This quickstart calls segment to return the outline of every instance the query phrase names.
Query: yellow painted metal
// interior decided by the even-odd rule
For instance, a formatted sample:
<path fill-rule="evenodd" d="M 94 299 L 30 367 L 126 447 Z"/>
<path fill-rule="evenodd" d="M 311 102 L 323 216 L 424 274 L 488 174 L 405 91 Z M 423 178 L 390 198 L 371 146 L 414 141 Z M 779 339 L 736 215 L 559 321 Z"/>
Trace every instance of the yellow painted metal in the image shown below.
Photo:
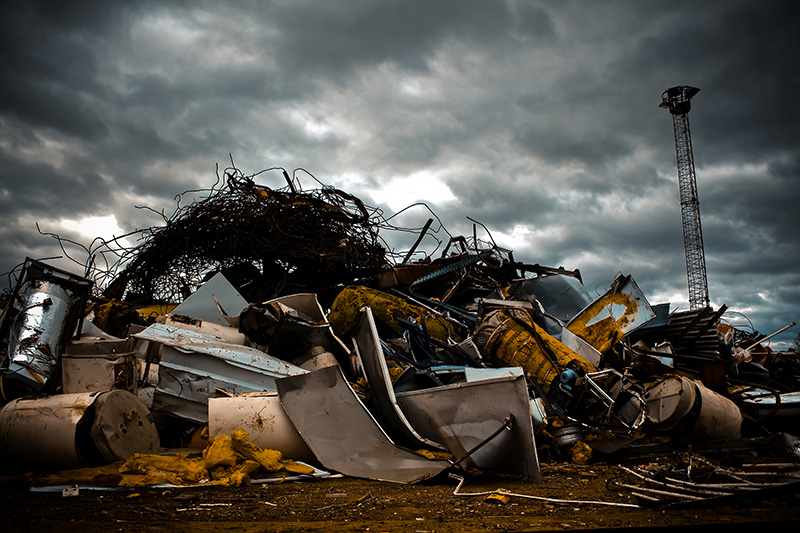
<path fill-rule="evenodd" d="M 404 299 L 381 291 L 362 286 L 351 286 L 344 289 L 334 301 L 329 312 L 328 319 L 335 334 L 341 338 L 348 338 L 354 335 L 360 319 L 359 310 L 368 305 L 372 310 L 373 316 L 391 328 L 400 337 L 405 329 L 398 323 L 397 319 L 412 319 L 418 324 L 424 319 L 427 330 L 431 338 L 444 342 L 449 338 L 457 342 L 463 340 L 448 320 L 422 307 L 410 303 Z"/>
<path fill-rule="evenodd" d="M 473 338 L 478 346 L 483 348 L 484 356 L 496 359 L 509 366 L 520 366 L 539 384 L 543 387 L 545 392 L 563 369 L 570 368 L 579 373 L 593 372 L 597 370 L 593 365 L 534 323 L 529 314 L 523 310 L 513 309 L 503 309 L 490 314 L 476 330 Z"/>
<path fill-rule="evenodd" d="M 604 295 L 593 302 L 572 319 L 566 326 L 568 330 L 582 338 L 602 354 L 609 353 L 616 344 L 624 337 L 627 332 L 642 322 L 643 318 L 653 316 L 649 310 L 646 302 L 630 276 L 618 276 L 611 287 Z"/>

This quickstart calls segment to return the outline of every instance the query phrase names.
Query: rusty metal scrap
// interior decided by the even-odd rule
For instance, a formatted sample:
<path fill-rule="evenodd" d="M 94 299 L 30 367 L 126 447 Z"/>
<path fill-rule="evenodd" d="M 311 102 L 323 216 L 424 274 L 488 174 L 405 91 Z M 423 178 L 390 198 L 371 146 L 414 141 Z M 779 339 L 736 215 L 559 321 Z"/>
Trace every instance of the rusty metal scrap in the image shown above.
<path fill-rule="evenodd" d="M 373 275 L 388 266 L 385 250 L 378 240 L 376 214 L 368 209 L 361 200 L 341 190 L 326 186 L 303 192 L 294 183 L 286 189 L 273 189 L 255 183 L 254 176 L 245 176 L 237 168 L 225 172 L 226 179 L 220 188 L 210 190 L 204 199 L 176 209 L 165 225 L 141 231 L 142 243 L 128 252 L 121 262 L 121 269 L 102 294 L 106 297 L 139 301 L 180 302 L 209 271 L 247 265 L 254 278 L 247 281 L 261 289 L 254 299 L 299 292 L 304 288 L 324 289 L 357 278 Z"/>

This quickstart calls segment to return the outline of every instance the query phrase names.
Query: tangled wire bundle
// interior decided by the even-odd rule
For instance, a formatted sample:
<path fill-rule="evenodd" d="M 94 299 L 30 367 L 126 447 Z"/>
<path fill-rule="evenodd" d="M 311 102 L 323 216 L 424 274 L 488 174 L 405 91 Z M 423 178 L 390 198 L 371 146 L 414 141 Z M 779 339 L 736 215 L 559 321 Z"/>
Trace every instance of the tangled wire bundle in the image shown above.
<path fill-rule="evenodd" d="M 176 210 L 163 227 L 149 228 L 141 244 L 131 251 L 123 270 L 106 288 L 103 296 L 134 301 L 179 302 L 187 295 L 186 289 L 198 285 L 209 273 L 232 267 L 246 265 L 260 275 L 259 284 L 270 287 L 271 296 L 314 288 L 324 288 L 372 275 L 387 267 L 386 251 L 378 241 L 377 223 L 374 216 L 357 197 L 328 186 L 301 192 L 298 184 L 284 172 L 290 186 L 275 190 L 254 183 L 253 176 L 245 176 L 235 168 L 224 174 L 227 179 L 219 189 L 211 191 L 206 198 Z"/>

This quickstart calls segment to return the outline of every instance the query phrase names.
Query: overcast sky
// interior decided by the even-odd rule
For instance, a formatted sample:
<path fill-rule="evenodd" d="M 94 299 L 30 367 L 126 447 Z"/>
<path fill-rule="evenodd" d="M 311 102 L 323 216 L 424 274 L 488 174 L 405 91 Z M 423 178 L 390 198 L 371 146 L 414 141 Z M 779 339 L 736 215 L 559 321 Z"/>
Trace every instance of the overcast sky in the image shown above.
<path fill-rule="evenodd" d="M 590 294 L 603 293 L 617 272 L 631 274 L 652 304 L 671 302 L 673 309 L 689 309 L 671 115 L 658 107 L 664 89 L 682 84 L 700 88 L 689 112 L 712 307 L 729 306 L 734 325 L 768 334 L 800 318 L 800 4 L 790 1 L 488 1 L 291 0 L 158 2 L 5 1 L 0 4 L 2 54 L 0 90 L 0 272 L 7 272 L 27 257 L 44 258 L 62 254 L 54 238 L 40 235 L 35 227 L 84 243 L 161 223 L 157 215 L 136 205 L 172 214 L 177 193 L 215 184 L 215 165 L 230 166 L 229 153 L 246 175 L 271 167 L 305 168 L 323 183 L 345 190 L 390 215 L 415 202 L 426 202 L 452 235 L 473 235 L 471 218 L 485 225 L 497 243 L 512 249 L 516 260 L 580 270 Z M 395 220 L 420 228 L 431 214 L 417 207 Z M 278 172 L 258 176 L 259 183 L 276 188 L 287 185 Z M 797 336 L 797 325 L 778 338 L 780 349 Z M 409 247 L 414 238 L 389 243 Z"/>

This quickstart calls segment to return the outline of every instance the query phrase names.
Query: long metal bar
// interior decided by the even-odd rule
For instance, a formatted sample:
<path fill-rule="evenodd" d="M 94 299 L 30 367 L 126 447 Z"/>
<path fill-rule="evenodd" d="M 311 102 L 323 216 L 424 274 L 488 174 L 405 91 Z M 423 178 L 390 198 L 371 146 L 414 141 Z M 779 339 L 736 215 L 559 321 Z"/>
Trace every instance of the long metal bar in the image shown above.
<path fill-rule="evenodd" d="M 426 234 L 432 223 L 434 219 L 429 218 L 424 226 L 421 231 L 416 241 L 407 253 L 401 264 L 407 263 Z"/>

